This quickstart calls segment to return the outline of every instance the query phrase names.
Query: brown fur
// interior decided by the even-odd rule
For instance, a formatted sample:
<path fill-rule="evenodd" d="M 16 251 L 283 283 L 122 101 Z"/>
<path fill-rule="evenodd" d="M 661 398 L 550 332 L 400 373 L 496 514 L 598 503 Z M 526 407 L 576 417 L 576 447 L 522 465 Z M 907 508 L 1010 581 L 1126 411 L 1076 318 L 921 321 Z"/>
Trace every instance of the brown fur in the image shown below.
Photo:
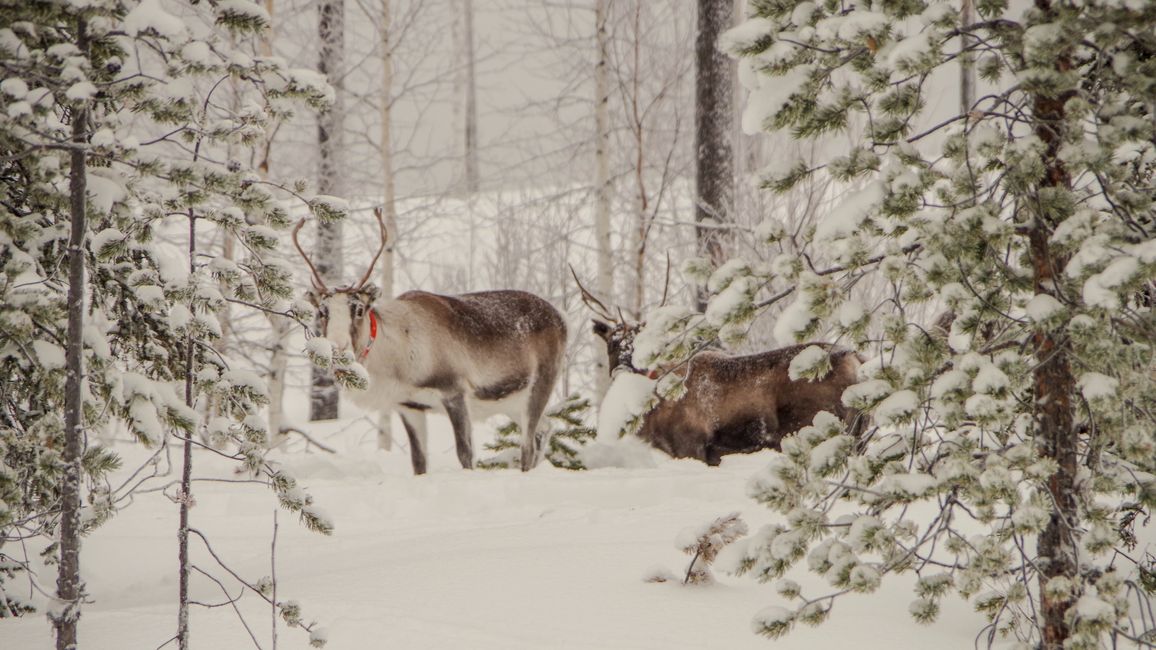
<path fill-rule="evenodd" d="M 560 314 L 541 298 L 527 292 L 512 290 L 497 290 L 454 295 L 435 294 L 423 291 L 407 291 L 395 299 L 418 307 L 457 341 L 497 352 L 503 352 L 523 348 L 527 343 L 544 337 L 551 343 L 565 342 L 566 325 Z"/>
<path fill-rule="evenodd" d="M 842 404 L 842 395 L 845 389 L 856 382 L 860 360 L 854 352 L 821 343 L 815 343 L 830 352 L 832 371 L 820 381 L 791 380 L 787 371 L 795 356 L 810 345 L 797 345 L 752 355 L 734 356 L 714 351 L 699 352 L 684 365 L 671 370 L 684 376 L 686 392 L 680 399 L 661 401 L 645 415 L 637 435 L 664 452 L 679 458 L 696 458 L 710 465 L 719 465 L 722 455 L 780 448 L 782 438 L 812 423 L 814 416 L 821 411 L 830 412 L 849 424 L 856 435 L 864 428 L 858 411 Z M 607 342 L 610 357 L 616 360 L 616 367 L 644 374 L 650 374 L 634 367 L 629 350 L 636 327 L 620 324 L 613 326 L 596 322 L 594 331 Z"/>
<path fill-rule="evenodd" d="M 406 332 L 406 338 L 432 340 L 429 375 L 414 382 L 417 387 L 436 389 L 442 396 L 443 406 L 453 426 L 462 467 L 473 467 L 470 416 L 467 397 L 483 402 L 494 402 L 529 388 L 524 416 L 510 414 L 523 430 L 522 469 L 527 471 L 539 461 L 548 442 L 538 426 L 559 372 L 565 351 L 567 331 L 564 319 L 549 303 L 530 293 L 513 290 L 501 290 L 470 293 L 454 296 L 412 291 L 400 295 L 396 302 L 410 306 L 410 315 L 423 314 L 409 325 L 437 331 L 427 339 L 416 332 Z M 404 410 L 401 414 L 415 448 L 418 444 Z M 421 469 L 415 456 L 415 472 L 424 471 L 424 458 Z"/>
<path fill-rule="evenodd" d="M 510 290 L 481 292 L 450 296 L 412 290 L 396 298 L 378 301 L 376 289 L 368 287 L 309 294 L 321 314 L 322 334 L 365 357 L 359 359 L 370 375 L 369 389 L 351 394 L 353 401 L 362 407 L 386 411 L 397 409 L 407 431 L 415 474 L 426 472 L 426 412 L 445 412 L 452 424 L 459 460 L 465 469 L 473 466 L 471 420 L 494 412 L 509 415 L 523 429 L 522 468 L 527 471 L 539 461 L 547 441 L 537 428 L 559 371 L 565 351 L 566 325 L 560 314 L 549 303 L 530 293 Z M 378 336 L 368 349 L 371 312 L 377 321 Z M 342 325 L 330 327 L 339 314 Z M 348 332 L 331 331 L 346 324 Z"/>
<path fill-rule="evenodd" d="M 850 424 L 856 422 L 858 412 L 841 404 L 842 391 L 856 382 L 857 358 L 851 351 L 831 349 L 833 371 L 820 381 L 791 380 L 788 375 L 789 362 L 808 345 L 800 345 L 747 356 L 731 356 L 716 352 L 701 352 L 689 361 L 685 369 L 686 394 L 679 400 L 664 400 L 645 415 L 638 436 L 674 457 L 696 458 L 710 465 L 718 465 L 723 454 L 748 453 L 768 448 L 779 449 L 782 438 L 810 424 L 818 412 L 827 410 Z"/>

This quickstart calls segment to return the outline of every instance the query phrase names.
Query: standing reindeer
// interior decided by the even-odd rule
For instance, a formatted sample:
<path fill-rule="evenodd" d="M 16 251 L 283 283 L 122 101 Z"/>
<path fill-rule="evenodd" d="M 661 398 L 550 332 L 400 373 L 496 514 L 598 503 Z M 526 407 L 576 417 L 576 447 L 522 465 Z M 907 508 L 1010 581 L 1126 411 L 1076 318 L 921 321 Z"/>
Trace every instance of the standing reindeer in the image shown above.
<path fill-rule="evenodd" d="M 488 291 L 456 295 L 444 295 L 412 290 L 392 299 L 378 300 L 378 288 L 367 283 L 388 238 L 380 210 L 375 210 L 383 241 L 368 269 L 357 284 L 329 290 L 296 238 L 304 219 L 293 229 L 293 241 L 312 273 L 313 290 L 307 295 L 319 314 L 321 333 L 340 351 L 351 351 L 369 374 L 368 389 L 351 393 L 351 400 L 361 408 L 398 412 L 408 435 L 415 475 L 427 472 L 427 411 L 444 412 L 452 424 L 458 457 L 463 468 L 471 469 L 474 461 L 471 421 L 503 413 L 515 421 L 523 433 L 521 461 L 523 472 L 536 466 L 547 443 L 537 428 L 562 363 L 567 335 L 564 319 L 551 304 L 532 294 L 514 290 Z"/>
<path fill-rule="evenodd" d="M 712 350 L 699 352 L 684 363 L 670 369 L 652 370 L 636 368 L 633 361 L 633 339 L 642 326 L 611 317 L 609 310 L 579 285 L 585 302 L 605 320 L 594 319 L 593 332 L 606 342 L 611 374 L 626 371 L 655 377 L 659 372 L 680 374 L 685 383 L 685 394 L 677 400 L 662 400 L 644 415 L 637 435 L 655 447 L 676 458 L 695 458 L 716 467 L 723 455 L 779 448 L 783 438 L 812 423 L 814 416 L 821 411 L 830 412 L 848 423 L 856 436 L 864 425 L 858 411 L 842 404 L 842 393 L 855 382 L 860 360 L 854 352 L 827 344 L 814 344 L 829 351 L 832 370 L 825 378 L 815 381 L 789 379 L 788 369 L 794 357 L 810 345 L 797 345 L 746 356 L 735 356 Z"/>

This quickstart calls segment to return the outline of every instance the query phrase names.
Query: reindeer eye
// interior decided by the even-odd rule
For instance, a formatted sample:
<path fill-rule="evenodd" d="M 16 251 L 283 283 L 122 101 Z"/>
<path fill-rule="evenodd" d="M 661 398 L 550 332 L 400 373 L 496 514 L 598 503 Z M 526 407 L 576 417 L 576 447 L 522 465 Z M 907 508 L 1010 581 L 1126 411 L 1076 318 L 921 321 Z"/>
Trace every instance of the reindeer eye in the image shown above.
<path fill-rule="evenodd" d="M 359 318 L 363 315 L 364 311 L 364 306 L 360 304 L 354 304 L 352 307 L 352 311 L 354 318 Z"/>
<path fill-rule="evenodd" d="M 317 311 L 319 317 L 323 319 L 327 319 L 329 314 L 328 313 L 328 306 L 320 306 Z"/>

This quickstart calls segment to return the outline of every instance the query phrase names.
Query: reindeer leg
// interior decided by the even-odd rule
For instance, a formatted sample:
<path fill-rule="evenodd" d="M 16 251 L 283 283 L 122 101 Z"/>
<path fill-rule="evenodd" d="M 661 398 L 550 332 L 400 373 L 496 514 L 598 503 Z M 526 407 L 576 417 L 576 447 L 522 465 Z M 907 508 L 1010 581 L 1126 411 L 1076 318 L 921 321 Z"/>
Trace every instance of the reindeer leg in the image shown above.
<path fill-rule="evenodd" d="M 427 458 L 426 454 L 427 440 L 426 415 L 422 411 L 399 410 L 399 415 L 406 430 L 410 444 L 411 458 L 413 468 L 415 475 L 425 474 L 427 469 Z"/>
<path fill-rule="evenodd" d="M 708 442 L 703 451 L 703 456 L 702 460 L 709 466 L 716 467 L 721 464 L 722 452 L 719 448 Z"/>
<path fill-rule="evenodd" d="M 523 471 L 527 471 L 533 468 L 540 460 L 548 443 L 549 431 L 538 432 L 538 426 L 542 415 L 545 410 L 557 376 L 558 369 L 555 363 L 543 363 L 539 367 L 531 387 L 526 410 L 526 418 L 522 429 L 523 433 L 521 466 Z"/>
<path fill-rule="evenodd" d="M 443 398 L 442 403 L 449 418 L 455 435 L 455 440 L 458 458 L 463 468 L 468 469 L 473 469 L 473 446 L 471 426 L 468 410 L 462 392 Z"/>
<path fill-rule="evenodd" d="M 544 441 L 540 440 L 543 433 L 538 431 L 538 424 L 541 418 L 540 410 L 536 415 L 529 407 L 525 416 L 519 426 L 523 433 L 521 449 L 521 465 L 522 471 L 527 471 L 535 466 L 539 462 L 541 451 L 544 446 Z"/>

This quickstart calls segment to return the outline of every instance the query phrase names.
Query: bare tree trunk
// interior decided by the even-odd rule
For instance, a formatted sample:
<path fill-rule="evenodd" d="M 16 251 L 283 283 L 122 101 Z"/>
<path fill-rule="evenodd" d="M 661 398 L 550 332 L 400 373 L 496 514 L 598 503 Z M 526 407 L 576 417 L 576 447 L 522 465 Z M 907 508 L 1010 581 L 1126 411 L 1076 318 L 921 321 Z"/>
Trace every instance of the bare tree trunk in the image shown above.
<path fill-rule="evenodd" d="M 389 240 L 383 253 L 381 276 L 381 295 L 388 299 L 395 293 L 394 282 L 394 251 L 397 229 L 392 149 L 391 112 L 393 75 L 392 44 L 389 36 L 392 22 L 390 7 L 390 0 L 382 0 L 383 17 L 381 26 L 382 36 L 382 55 L 383 69 L 381 99 L 382 105 L 381 150 L 383 177 L 383 211 Z M 393 444 L 391 413 L 386 411 L 379 414 L 378 423 L 378 447 L 384 450 L 390 450 Z"/>
<path fill-rule="evenodd" d="M 275 448 L 283 441 L 285 380 L 289 359 L 288 349 L 285 344 L 292 331 L 292 320 L 269 312 L 265 312 L 271 328 L 273 345 L 271 353 L 268 386 L 270 398 L 268 413 L 268 445 Z M 257 167 L 263 179 L 268 177 L 271 153 L 270 149 L 271 135 L 267 135 Z M 260 50 L 264 56 L 272 56 L 274 35 L 272 23 L 262 35 L 260 43 Z M 274 0 L 264 0 L 265 8 L 271 19 L 274 11 Z"/>
<path fill-rule="evenodd" d="M 266 131 L 260 150 L 254 147 L 254 165 L 260 174 L 262 178 L 268 178 L 273 133 Z M 274 0 L 264 0 L 264 6 L 270 18 L 269 27 L 262 33 L 260 41 L 260 51 L 262 55 L 268 57 L 273 55 L 273 45 L 275 34 L 272 19 L 274 15 Z"/>
<path fill-rule="evenodd" d="M 221 335 L 213 342 L 213 347 L 223 358 L 227 355 L 231 337 L 233 333 L 232 328 L 230 303 L 226 302 L 217 309 L 216 315 Z M 232 230 L 225 228 L 221 228 L 222 236 L 222 257 L 231 262 L 236 259 L 236 238 Z M 228 81 L 230 110 L 232 114 L 239 114 L 241 109 L 241 94 L 239 90 L 238 79 L 231 75 Z M 240 146 L 235 140 L 230 139 L 226 146 L 226 160 L 232 161 L 238 158 Z M 211 397 L 206 404 L 205 412 L 210 418 L 219 414 L 219 405 Z M 236 35 L 229 34 L 229 49 L 234 52 L 237 48 Z M 223 281 L 220 286 L 225 286 Z"/>
<path fill-rule="evenodd" d="M 640 105 L 641 18 L 642 5 L 640 1 L 635 4 L 633 23 L 631 94 L 631 120 L 636 150 L 634 170 L 636 187 L 635 207 L 636 219 L 634 263 L 633 311 L 636 318 L 641 319 L 645 300 L 645 263 L 647 243 L 650 227 L 648 216 L 649 204 L 645 179 L 644 120 Z"/>
<path fill-rule="evenodd" d="M 190 430 L 183 438 L 182 457 L 182 471 L 177 501 L 179 506 L 178 549 L 178 626 L 176 638 L 179 650 L 189 650 L 189 590 L 191 565 L 188 546 L 190 528 L 189 521 L 189 512 L 194 503 L 191 487 L 192 475 L 192 454 L 193 434 Z M 185 337 L 184 377 L 185 403 L 190 410 L 195 410 L 194 352 L 195 348 L 194 336 L 190 330 Z M 197 266 L 196 213 L 193 207 L 187 209 L 188 227 L 188 270 L 190 279 L 194 278 Z M 192 163 L 198 163 L 201 144 L 199 140 L 193 150 Z M 191 312 L 195 309 L 191 302 L 188 307 Z"/>
<path fill-rule="evenodd" d="M 189 650 L 189 597 L 190 563 L 188 548 L 189 527 L 189 511 L 193 501 L 191 490 L 192 458 L 192 432 L 184 437 L 182 452 L 182 475 L 178 494 L 179 512 L 178 545 L 179 582 L 178 591 L 178 621 L 177 640 L 179 650 Z M 194 390 L 194 339 L 191 333 L 186 335 L 185 366 L 185 404 L 191 409 L 195 407 Z M 191 207 L 187 214 L 189 222 L 188 241 L 189 267 L 190 278 L 195 273 L 196 251 L 196 215 Z"/>
<path fill-rule="evenodd" d="M 761 144 L 765 138 L 746 138 L 742 131 L 740 119 L 736 119 L 741 113 L 746 91 L 738 82 L 737 66 L 731 66 L 732 107 L 731 136 L 735 179 L 745 179 L 750 172 L 760 168 L 759 163 Z M 744 192 L 736 189 L 734 208 L 736 215 L 745 213 L 760 214 L 758 203 L 762 192 Z M 736 22 L 740 22 L 746 18 L 747 0 L 732 0 L 732 13 L 736 18 Z"/>
<path fill-rule="evenodd" d="M 326 75 L 335 92 L 335 99 L 330 109 L 318 117 L 318 138 L 320 153 L 320 163 L 318 189 L 320 194 L 333 195 L 341 193 L 340 178 L 341 174 L 342 130 L 344 115 L 342 62 L 344 54 L 344 0 L 322 0 L 319 6 L 319 30 L 320 48 L 319 71 Z M 318 224 L 318 236 L 316 246 L 316 268 L 327 286 L 340 286 L 343 267 L 342 242 L 342 226 L 340 222 Z M 313 366 L 312 371 L 310 421 L 338 418 L 339 393 L 331 371 Z"/>
<path fill-rule="evenodd" d="M 609 164 L 610 129 L 609 122 L 609 69 L 608 0 L 595 0 L 595 25 L 597 56 L 595 70 L 595 149 L 596 167 L 595 190 L 596 197 L 595 214 L 595 229 L 597 256 L 597 297 L 608 305 L 614 304 L 613 251 L 611 245 L 611 186 Z M 596 387 L 596 402 L 600 403 L 609 387 L 608 357 L 606 349 L 598 344 L 597 348 Z"/>
<path fill-rule="evenodd" d="M 703 224 L 695 228 L 699 254 L 708 257 L 716 269 L 725 259 L 727 244 L 726 231 L 709 224 L 722 225 L 732 218 L 734 195 L 733 157 L 731 144 L 733 83 L 730 59 L 717 48 L 717 41 L 722 32 L 730 27 L 733 19 L 733 6 L 731 0 L 698 0 L 698 30 L 696 44 L 696 109 L 695 113 L 696 163 L 696 223 Z M 704 310 L 707 302 L 705 287 L 700 287 L 696 297 L 698 309 Z"/>
<path fill-rule="evenodd" d="M 221 335 L 213 342 L 213 348 L 223 358 L 227 356 L 232 332 L 231 311 L 229 303 L 225 302 L 218 309 L 216 315 Z M 233 233 L 228 229 L 222 229 L 223 240 L 222 245 L 222 258 L 233 261 L 236 255 L 236 239 Z M 210 397 L 205 402 L 205 414 L 209 419 L 220 414 L 220 405 L 216 399 Z M 204 442 L 214 446 L 218 445 L 206 432 L 202 437 Z M 228 157 L 229 161 L 235 159 L 232 145 L 230 143 Z M 234 100 L 238 96 L 233 94 Z M 238 105 L 233 108 L 238 109 Z"/>
<path fill-rule="evenodd" d="M 285 380 L 289 358 L 288 350 L 285 343 L 292 332 L 292 321 L 288 318 L 267 312 L 268 320 L 272 328 L 273 346 L 270 363 L 270 372 L 268 387 L 270 397 L 268 425 L 269 429 L 269 447 L 275 447 L 281 443 L 284 427 L 284 404 Z"/>
<path fill-rule="evenodd" d="M 272 21 L 274 13 L 274 0 L 264 0 L 264 6 L 270 19 L 269 27 L 263 33 L 260 42 L 260 50 L 263 56 L 270 56 L 274 53 L 272 45 L 275 37 Z"/>
<path fill-rule="evenodd" d="M 474 11 L 473 0 L 463 0 L 465 77 L 465 189 L 468 194 L 476 193 L 479 188 L 478 149 L 478 130 L 476 92 L 474 21 Z"/>
<path fill-rule="evenodd" d="M 1065 613 L 1072 606 L 1073 597 L 1050 597 L 1047 582 L 1061 576 L 1077 583 L 1076 534 L 1079 524 L 1075 484 L 1078 470 L 1078 433 L 1075 426 L 1072 399 L 1076 389 L 1063 329 L 1049 326 L 1038 329 L 1034 334 L 1035 354 L 1040 363 L 1034 371 L 1035 389 L 1035 427 L 1040 438 L 1042 455 L 1056 462 L 1056 472 L 1047 480 L 1054 506 L 1048 525 L 1038 538 L 1037 547 L 1041 569 L 1039 578 L 1043 650 L 1060 650 L 1071 633 Z M 1068 91 L 1058 96 L 1034 95 L 1032 107 L 1036 135 L 1045 145 L 1044 161 L 1046 174 L 1040 185 L 1040 193 L 1053 188 L 1062 192 L 1071 190 L 1071 178 L 1058 155 L 1064 138 L 1065 103 L 1074 92 Z M 1063 275 L 1068 258 L 1050 246 L 1050 234 L 1064 217 L 1041 200 L 1042 206 L 1030 224 L 1029 238 L 1035 294 L 1056 294 L 1056 280 Z M 1066 53 L 1057 58 L 1056 69 L 1064 73 L 1071 69 L 1070 57 Z M 1036 6 L 1046 13 L 1055 13 L 1046 0 L 1038 0 Z"/>
<path fill-rule="evenodd" d="M 966 113 L 970 111 L 975 100 L 975 89 L 976 85 L 975 62 L 974 54 L 966 51 L 960 58 L 960 84 L 961 112 Z M 976 19 L 974 0 L 962 0 L 961 15 L 961 23 L 965 28 L 974 24 Z M 968 36 L 961 36 L 961 48 L 965 50 L 973 44 L 974 39 Z"/>
<path fill-rule="evenodd" d="M 78 647 L 77 627 L 83 590 L 79 564 L 80 542 L 80 500 L 83 447 L 82 388 L 83 370 L 84 284 L 85 280 L 84 240 L 86 229 L 86 151 L 82 148 L 86 141 L 88 114 L 87 106 L 80 104 L 74 111 L 72 117 L 72 143 L 76 148 L 72 150 L 70 164 L 70 211 L 71 227 L 68 248 L 69 272 L 66 356 L 67 371 L 65 393 L 65 440 L 62 458 L 64 470 L 61 488 L 60 555 L 57 583 L 57 595 L 60 611 L 52 615 L 57 650 L 73 650 Z M 77 23 L 77 46 L 83 54 L 88 52 L 87 24 L 83 17 Z"/>

